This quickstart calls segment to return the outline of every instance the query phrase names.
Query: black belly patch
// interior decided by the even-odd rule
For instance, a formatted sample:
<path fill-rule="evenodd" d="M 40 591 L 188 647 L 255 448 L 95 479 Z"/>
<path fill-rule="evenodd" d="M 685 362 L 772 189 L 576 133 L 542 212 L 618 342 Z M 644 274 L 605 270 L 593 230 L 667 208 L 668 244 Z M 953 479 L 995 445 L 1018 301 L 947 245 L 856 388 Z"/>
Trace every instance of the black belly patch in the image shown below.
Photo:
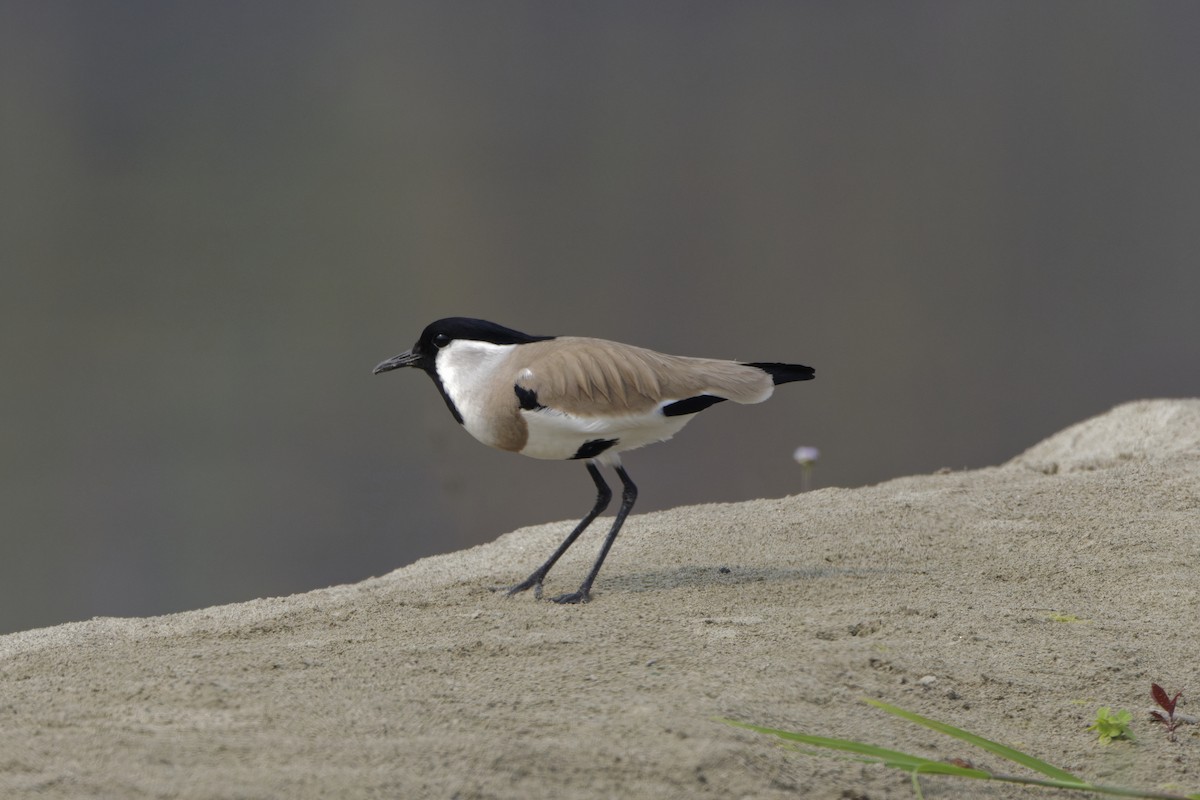
<path fill-rule="evenodd" d="M 596 439 L 587 441 L 580 447 L 572 458 L 572 460 L 594 458 L 618 443 L 619 439 Z"/>
<path fill-rule="evenodd" d="M 518 400 L 520 408 L 527 411 L 533 411 L 545 409 L 547 407 L 539 403 L 536 391 L 514 384 L 514 391 Z"/>
<path fill-rule="evenodd" d="M 726 399 L 710 395 L 700 395 L 671 403 L 662 408 L 662 414 L 667 417 L 694 414 Z"/>

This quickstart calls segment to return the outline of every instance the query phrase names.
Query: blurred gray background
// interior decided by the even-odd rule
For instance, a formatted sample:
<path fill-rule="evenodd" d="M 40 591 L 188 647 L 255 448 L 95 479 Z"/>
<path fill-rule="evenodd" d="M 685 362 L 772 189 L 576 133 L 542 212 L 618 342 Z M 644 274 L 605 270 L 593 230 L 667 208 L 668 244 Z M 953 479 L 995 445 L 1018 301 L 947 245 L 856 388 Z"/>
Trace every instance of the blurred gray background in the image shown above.
<path fill-rule="evenodd" d="M 1189 2 L 704 3 L 168 3 L 0 1 L 0 632 L 101 615 L 145 615 L 299 591 L 380 574 L 425 555 L 481 543 L 522 525 L 583 516 L 594 494 L 582 465 L 532 461 L 482 447 L 457 427 L 423 374 L 370 375 L 375 363 L 411 346 L 425 324 L 446 315 L 477 315 L 537 334 L 598 335 L 681 354 L 814 364 L 819 380 L 785 387 L 763 407 L 715 406 L 672 443 L 626 455 L 642 491 L 638 510 L 789 494 L 801 486 L 793 448 L 819 446 L 814 486 L 854 486 L 912 473 L 999 464 L 1052 432 L 1131 398 L 1197 395 L 1200 372 L 1200 4 Z"/>

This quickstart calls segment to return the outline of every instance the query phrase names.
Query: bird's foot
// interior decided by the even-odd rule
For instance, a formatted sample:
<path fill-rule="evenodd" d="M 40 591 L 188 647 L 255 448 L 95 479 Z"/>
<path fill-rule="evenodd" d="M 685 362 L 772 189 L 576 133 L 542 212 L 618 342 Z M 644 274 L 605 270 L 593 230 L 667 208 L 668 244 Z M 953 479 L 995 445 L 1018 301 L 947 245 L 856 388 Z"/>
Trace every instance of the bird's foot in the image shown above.
<path fill-rule="evenodd" d="M 510 596 L 527 590 L 533 588 L 535 599 L 541 600 L 543 593 L 542 576 L 534 574 L 522 582 L 507 589 L 506 596 Z"/>
<path fill-rule="evenodd" d="M 580 604 L 590 602 L 591 598 L 589 589 L 581 588 L 580 590 L 572 593 L 563 594 L 556 597 L 552 598 L 553 602 L 561 604 Z"/>

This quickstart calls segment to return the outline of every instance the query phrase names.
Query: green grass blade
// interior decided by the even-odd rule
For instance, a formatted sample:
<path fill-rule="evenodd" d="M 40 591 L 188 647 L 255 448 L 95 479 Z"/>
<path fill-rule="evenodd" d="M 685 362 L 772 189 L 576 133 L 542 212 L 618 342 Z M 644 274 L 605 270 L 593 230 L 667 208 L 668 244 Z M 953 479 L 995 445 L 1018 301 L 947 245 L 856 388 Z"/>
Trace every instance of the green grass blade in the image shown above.
<path fill-rule="evenodd" d="M 991 779 L 991 775 L 985 771 L 961 767 L 951 764 L 863 743 L 852 740 L 815 736 L 759 726 L 727 719 L 718 719 L 723 723 L 779 738 L 787 741 L 852 753 L 865 757 L 865 760 L 908 771 L 918 770 L 922 774 L 940 774 L 979 779 Z"/>
<path fill-rule="evenodd" d="M 866 702 L 889 713 L 923 726 L 959 739 L 986 751 L 1014 762 L 1061 782 L 1086 787 L 1086 782 L 1068 772 L 1022 752 L 941 722 L 933 720 L 877 700 L 866 698 Z"/>
<path fill-rule="evenodd" d="M 849 740 L 815 736 L 759 726 L 717 717 L 719 722 L 801 744 L 852 753 L 848 760 L 880 764 L 909 772 L 918 797 L 922 796 L 918 777 L 923 774 L 936 774 L 1005 782 L 1021 785 L 1061 789 L 1145 800 L 1200 800 L 1200 794 L 1185 795 L 1087 783 L 1066 772 L 1012 749 L 953 727 L 878 701 L 866 700 L 871 704 L 892 714 L 941 732 L 1048 775 L 1049 779 L 991 773 Z"/>

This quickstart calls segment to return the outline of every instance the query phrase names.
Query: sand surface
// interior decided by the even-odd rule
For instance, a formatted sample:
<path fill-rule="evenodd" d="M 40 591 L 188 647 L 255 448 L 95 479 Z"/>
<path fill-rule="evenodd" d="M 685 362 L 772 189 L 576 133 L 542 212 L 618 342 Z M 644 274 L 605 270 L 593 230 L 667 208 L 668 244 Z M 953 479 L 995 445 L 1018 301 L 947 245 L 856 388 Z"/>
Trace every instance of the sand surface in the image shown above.
<path fill-rule="evenodd" d="M 565 607 L 489 591 L 522 578 L 561 540 L 570 521 L 518 530 L 482 547 L 429 559 L 360 584 L 149 619 L 99 619 L 0 637 L 0 797 L 195 798 L 784 798 L 912 798 L 908 776 L 884 768 L 788 753 L 770 739 L 716 723 L 719 716 L 870 742 L 939 757 L 962 756 L 994 769 L 1005 763 L 869 708 L 861 697 L 883 699 L 1032 752 L 1089 780 L 1200 791 L 1200 725 L 1186 726 L 1174 743 L 1148 722 L 1150 681 L 1186 691 L 1181 711 L 1200 716 L 1200 399 L 1134 402 L 1067 429 L 998 468 L 909 477 L 861 489 L 825 489 L 783 499 L 690 507 L 632 517 L 600 576 L 593 604 Z M 1137 742 L 1101 746 L 1085 728 L 1101 704 L 1135 710 Z M 933 777 L 923 780 L 927 797 L 1040 797 L 1047 792 Z M 552 571 L 546 592 L 574 590 L 599 546 L 599 525 Z"/>

